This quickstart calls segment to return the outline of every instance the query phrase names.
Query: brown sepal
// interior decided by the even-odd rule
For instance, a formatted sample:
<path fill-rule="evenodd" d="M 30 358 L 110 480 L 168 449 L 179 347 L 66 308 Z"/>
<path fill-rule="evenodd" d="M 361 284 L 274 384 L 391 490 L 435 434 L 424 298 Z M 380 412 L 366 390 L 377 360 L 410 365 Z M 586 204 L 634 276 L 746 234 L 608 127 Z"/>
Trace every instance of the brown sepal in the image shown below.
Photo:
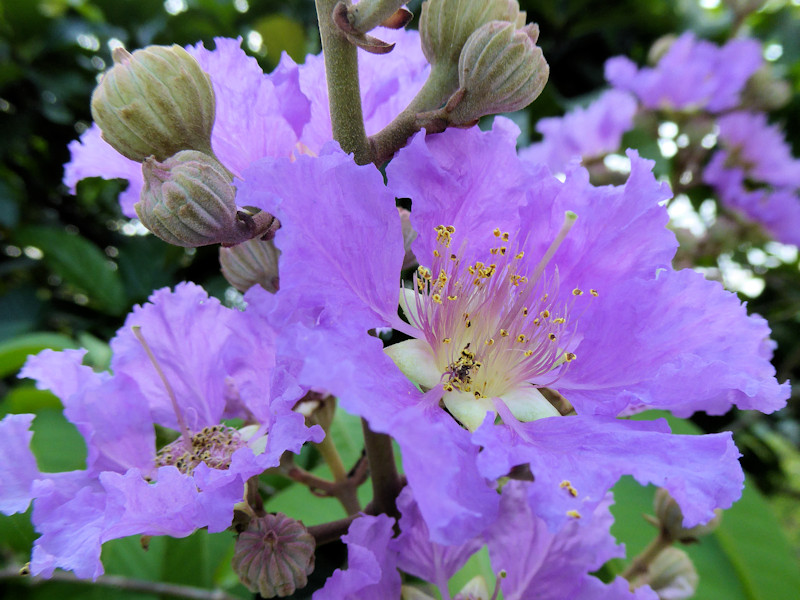
<path fill-rule="evenodd" d="M 344 2 L 339 2 L 334 8 L 332 15 L 333 21 L 349 42 L 358 47 L 373 54 L 385 54 L 391 52 L 396 44 L 390 44 L 371 36 L 364 34 L 353 27 L 348 18 L 347 7 Z"/>
<path fill-rule="evenodd" d="M 381 26 L 392 29 L 400 29 L 405 27 L 413 18 L 413 13 L 404 7 L 401 7 L 390 17 L 381 23 Z"/>

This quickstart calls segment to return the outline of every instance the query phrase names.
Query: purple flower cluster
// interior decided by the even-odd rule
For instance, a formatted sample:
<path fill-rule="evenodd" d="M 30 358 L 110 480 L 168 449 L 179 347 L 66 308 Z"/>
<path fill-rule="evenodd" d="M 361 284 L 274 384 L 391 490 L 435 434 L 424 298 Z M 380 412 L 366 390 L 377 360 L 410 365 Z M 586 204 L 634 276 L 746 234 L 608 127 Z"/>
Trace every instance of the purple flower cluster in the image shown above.
<path fill-rule="evenodd" d="M 626 57 L 617 57 L 607 60 L 605 67 L 606 78 L 614 88 L 631 92 L 636 95 L 645 108 L 688 111 L 693 110 L 706 110 L 714 114 L 738 106 L 741 91 L 749 78 L 763 63 L 760 44 L 754 40 L 746 39 L 732 40 L 720 47 L 710 42 L 696 39 L 693 33 L 686 32 L 674 41 L 655 67 L 638 69 L 635 63 Z"/>
<path fill-rule="evenodd" d="M 398 569 L 442 586 L 477 548 L 487 542 L 493 568 L 509 573 L 502 586 L 505 597 L 580 598 L 654 598 L 647 588 L 632 595 L 622 579 L 607 586 L 587 574 L 621 551 L 609 536 L 608 491 L 623 474 L 667 488 L 681 506 L 687 527 L 707 521 L 738 498 L 744 480 L 731 435 L 673 436 L 664 420 L 636 421 L 618 418 L 647 409 L 665 409 L 683 417 L 700 410 L 719 415 L 733 407 L 771 412 L 783 406 L 790 389 L 775 380 L 767 322 L 748 313 L 735 296 L 693 271 L 674 271 L 670 265 L 677 245 L 662 204 L 671 190 L 652 175 L 652 164 L 630 150 L 631 174 L 624 186 L 593 187 L 584 169 L 570 165 L 562 183 L 546 168 L 516 156 L 517 127 L 501 117 L 487 133 L 475 128 L 414 137 L 386 168 L 387 185 L 374 166 L 358 166 L 331 141 L 320 57 L 298 67 L 286 58 L 272 75 L 264 75 L 233 40 L 217 40 L 217 50 L 190 49 L 211 77 L 218 101 L 212 144 L 219 159 L 237 175 L 237 204 L 261 208 L 280 218 L 281 288 L 275 296 L 253 287 L 244 313 L 226 309 L 192 284 L 154 294 L 150 304 L 135 310 L 113 342 L 112 374 L 96 374 L 80 364 L 81 353 L 46 353 L 31 359 L 22 373 L 55 392 L 87 442 L 87 470 L 61 474 L 40 473 L 28 451 L 30 416 L 12 416 L 1 422 L 3 449 L 18 459 L 4 469 L 0 508 L 15 513 L 34 501 L 33 521 L 40 533 L 31 568 L 47 575 L 57 566 L 91 578 L 102 573 L 98 552 L 103 541 L 130 534 L 186 535 L 197 528 L 225 529 L 247 478 L 277 464 L 280 455 L 322 437 L 291 409 L 307 389 L 324 389 L 338 397 L 341 408 L 365 418 L 374 431 L 388 434 L 400 445 L 408 488 L 399 498 L 401 536 L 393 540 L 392 520 L 385 516 L 357 518 L 345 539 L 350 551 L 349 569 L 336 572 L 314 598 L 396 597 L 401 583 Z M 387 57 L 366 57 L 362 64 L 362 92 L 369 133 L 386 124 L 420 86 L 427 73 L 416 33 L 397 33 L 398 49 Z M 137 164 L 115 155 L 93 127 L 73 146 L 65 182 L 96 175 L 130 180 L 122 207 L 128 215 L 140 180 Z M 415 257 L 421 265 L 402 286 L 403 235 L 395 198 L 411 199 Z M 564 128 L 564 140 L 585 119 L 610 120 L 597 139 L 598 152 L 630 119 L 611 117 L 607 108 L 588 110 Z M 176 442 L 156 450 L 153 424 L 177 430 Z M 498 480 L 522 465 L 535 480 L 508 483 L 498 495 Z M 373 330 L 387 326 L 408 338 L 385 348 Z M 219 423 L 234 416 L 254 426 L 246 433 Z M 602 102 L 631 104 L 612 92 Z M 665 64 L 676 65 L 687 39 Z"/>
<path fill-rule="evenodd" d="M 763 226 L 772 237 L 783 243 L 800 245 L 800 160 L 793 157 L 780 129 L 774 125 L 769 125 L 765 113 L 733 112 L 718 118 L 720 148 L 712 156 L 703 174 L 704 181 L 713 187 L 724 204 Z"/>

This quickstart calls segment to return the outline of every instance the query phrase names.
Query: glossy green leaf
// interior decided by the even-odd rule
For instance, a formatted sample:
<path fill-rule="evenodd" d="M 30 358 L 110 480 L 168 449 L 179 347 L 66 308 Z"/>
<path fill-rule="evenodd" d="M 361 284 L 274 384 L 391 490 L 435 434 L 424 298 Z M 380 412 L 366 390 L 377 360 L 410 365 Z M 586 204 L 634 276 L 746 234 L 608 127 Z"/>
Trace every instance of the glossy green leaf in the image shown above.
<path fill-rule="evenodd" d="M 21 369 L 29 355 L 36 354 L 45 349 L 63 350 L 70 348 L 77 348 L 78 344 L 70 337 L 56 333 L 46 332 L 37 332 L 18 336 L 0 343 L 0 377 L 6 377 L 15 373 Z"/>
<path fill-rule="evenodd" d="M 725 511 L 720 527 L 712 534 L 702 539 L 700 543 L 681 547 L 689 554 L 700 576 L 700 582 L 694 600 L 770 600 L 796 597 L 800 586 L 800 568 L 773 512 L 756 488 L 748 480 L 741 499 L 730 509 Z M 641 487 L 630 477 L 625 477 L 614 488 L 616 502 L 612 510 L 616 520 L 611 532 L 626 545 L 628 560 L 639 553 L 655 535 L 656 531 L 643 520 L 642 514 L 652 514 L 653 486 Z M 673 433 L 692 435 L 700 432 L 691 422 L 668 416 Z M 649 413 L 645 418 L 665 415 Z"/>
<path fill-rule="evenodd" d="M 14 242 L 21 246 L 32 246 L 42 250 L 44 262 L 66 282 L 87 295 L 90 304 L 105 313 L 116 315 L 122 314 L 127 308 L 127 302 L 119 274 L 112 268 L 112 264 L 102 251 L 89 240 L 78 235 L 72 235 L 61 229 L 41 226 L 31 226 L 16 230 L 13 237 Z"/>

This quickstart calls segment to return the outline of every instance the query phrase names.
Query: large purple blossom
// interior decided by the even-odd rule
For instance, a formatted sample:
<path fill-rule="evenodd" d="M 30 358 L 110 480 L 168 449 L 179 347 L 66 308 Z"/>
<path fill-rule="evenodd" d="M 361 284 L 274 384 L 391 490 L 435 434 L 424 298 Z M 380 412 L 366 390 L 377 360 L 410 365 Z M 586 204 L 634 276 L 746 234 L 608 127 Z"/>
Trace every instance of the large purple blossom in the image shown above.
<path fill-rule="evenodd" d="M 634 62 L 622 56 L 609 59 L 605 66 L 606 79 L 616 88 L 634 93 L 645 107 L 652 109 L 697 110 L 703 109 L 717 113 L 737 106 L 742 89 L 749 78 L 763 63 L 760 44 L 752 39 L 734 39 L 720 47 L 706 40 L 697 40 L 692 32 L 686 32 L 674 41 L 655 67 L 638 69 Z"/>
<path fill-rule="evenodd" d="M 535 129 L 544 136 L 542 140 L 520 151 L 520 158 L 533 162 L 546 165 L 555 172 L 563 172 L 574 158 L 590 159 L 596 158 L 618 150 L 623 134 L 632 128 L 637 106 L 635 98 L 626 92 L 611 89 L 607 91 L 585 108 L 577 108 L 560 117 L 545 118 L 538 121 Z"/>
<path fill-rule="evenodd" d="M 669 197 L 669 187 L 654 180 L 650 163 L 631 152 L 632 172 L 626 186 L 593 188 L 582 168 L 570 172 L 563 184 L 542 168 L 527 166 L 515 157 L 513 125 L 499 118 L 492 132 L 452 131 L 436 136 L 417 135 L 388 167 L 389 190 L 372 167 L 359 167 L 334 147 L 316 159 L 262 160 L 247 171 L 241 192 L 247 203 L 277 214 L 284 225 L 276 238 L 281 250 L 282 288 L 268 310 L 293 316 L 287 328 L 305 362 L 299 378 L 304 385 L 325 387 L 340 397 L 343 407 L 366 418 L 374 430 L 391 434 L 403 448 L 404 468 L 434 541 L 461 544 L 495 520 L 499 504 L 489 482 L 517 463 L 530 463 L 536 477 L 531 493 L 549 500 L 539 509 L 551 528 L 594 509 L 620 474 L 634 474 L 639 481 L 665 484 L 683 505 L 688 526 L 712 518 L 714 507 L 728 507 L 740 494 L 742 475 L 730 435 L 671 437 L 665 424 L 614 420 L 617 415 L 646 408 L 669 409 L 683 416 L 699 409 L 718 415 L 733 406 L 771 411 L 783 406 L 790 390 L 775 382 L 765 321 L 748 315 L 735 296 L 691 271 L 674 272 L 669 265 L 677 245 L 660 202 Z M 396 311 L 403 244 L 393 195 L 412 198 L 412 222 L 419 234 L 412 249 L 423 266 L 414 277 L 414 289 L 399 293 L 407 320 L 401 320 Z M 369 329 L 389 325 L 413 338 L 387 348 L 391 361 Z M 581 416 L 562 418 L 538 390 L 543 386 L 559 391 Z M 536 459 L 535 453 L 555 457 L 550 465 Z M 581 482 L 565 490 L 564 481 Z"/>
<path fill-rule="evenodd" d="M 721 201 L 727 206 L 743 214 L 749 219 L 762 225 L 775 239 L 784 243 L 800 244 L 800 161 L 792 156 L 791 151 L 779 127 L 767 123 L 766 115 L 762 113 L 734 112 L 719 118 L 719 141 L 721 148 L 713 154 L 703 174 L 704 181 L 714 187 Z"/>
<path fill-rule="evenodd" d="M 20 512 L 34 500 L 33 523 L 42 535 L 35 544 L 31 564 L 32 573 L 50 575 L 55 567 L 74 570 L 79 577 L 96 577 L 103 573 L 99 548 L 104 541 L 133 534 L 185 536 L 202 527 L 218 532 L 230 526 L 234 504 L 242 500 L 245 480 L 278 463 L 284 450 L 297 452 L 305 441 L 322 439 L 319 428 L 307 429 L 302 416 L 291 410 L 303 391 L 293 379 L 291 367 L 277 364 L 272 333 L 262 322 L 257 330 L 242 321 L 244 314 L 223 307 L 197 286 L 184 283 L 173 292 L 156 291 L 149 304 L 135 310 L 112 343 L 114 373 L 96 373 L 81 363 L 84 351 L 44 352 L 28 360 L 20 376 L 36 379 L 38 387 L 52 390 L 63 401 L 66 417 L 82 434 L 87 444 L 87 462 L 85 471 L 53 474 L 39 473 L 28 450 L 19 459 L 30 473 L 10 472 L 14 485 L 2 490 L 0 505 L 6 513 Z M 30 442 L 30 414 L 6 418 L 2 426 L 19 452 Z M 154 424 L 176 429 L 180 434 L 175 441 L 156 451 Z M 253 425 L 239 431 L 221 424 L 222 416 L 240 416 Z M 158 372 L 132 331 L 137 327 L 159 367 Z"/>

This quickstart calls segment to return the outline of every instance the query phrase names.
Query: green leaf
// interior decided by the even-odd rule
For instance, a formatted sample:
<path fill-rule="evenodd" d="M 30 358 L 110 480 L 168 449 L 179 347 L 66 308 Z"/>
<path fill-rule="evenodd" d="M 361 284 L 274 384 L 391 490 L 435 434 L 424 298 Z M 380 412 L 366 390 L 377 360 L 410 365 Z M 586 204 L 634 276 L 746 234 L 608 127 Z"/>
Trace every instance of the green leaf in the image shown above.
<path fill-rule="evenodd" d="M 284 50 L 295 62 L 303 62 L 306 49 L 305 33 L 301 24 L 283 15 L 278 14 L 267 16 L 258 20 L 253 27 L 261 36 L 271 62 L 275 64 L 280 60 L 280 55 Z"/>
<path fill-rule="evenodd" d="M 14 414 L 35 413 L 37 414 L 43 410 L 50 409 L 57 411 L 62 410 L 62 403 L 51 391 L 37 389 L 32 382 L 26 382 L 18 385 L 13 388 L 5 395 L 0 403 L 0 414 L 12 413 Z"/>
<path fill-rule="evenodd" d="M 750 481 L 746 480 L 742 498 L 723 514 L 722 522 L 713 534 L 701 539 L 700 543 L 681 547 L 689 554 L 700 576 L 699 587 L 693 600 L 770 600 L 795 597 L 800 587 L 800 567 L 794 557 L 793 551 L 769 505 Z M 625 477 L 614 488 L 616 502 L 612 509 L 616 519 L 612 531 L 618 540 L 626 544 L 628 560 L 639 553 L 656 534 L 655 529 L 647 525 L 640 515 L 646 513 L 652 514 L 653 486 L 641 487 L 631 478 Z M 675 434 L 697 434 L 701 431 L 689 421 L 666 416 Z M 651 412 L 636 418 L 643 420 L 666 414 Z"/>
<path fill-rule="evenodd" d="M 112 268 L 113 264 L 100 249 L 89 240 L 78 235 L 72 235 L 61 229 L 41 226 L 32 226 L 18 229 L 13 236 L 13 242 L 21 246 L 32 246 L 42 250 L 44 262 L 66 282 L 86 294 L 90 303 L 103 312 L 114 315 L 121 315 L 128 306 L 119 274 Z"/>
<path fill-rule="evenodd" d="M 86 448 L 84 440 L 73 424 L 68 421 L 60 411 L 50 410 L 41 410 L 33 421 L 32 428 L 34 434 L 31 446 L 40 470 L 44 472 L 61 472 L 82 469 L 86 469 Z"/>
<path fill-rule="evenodd" d="M 61 350 L 78 347 L 77 343 L 71 338 L 61 334 L 46 332 L 24 334 L 0 343 L 0 378 L 4 378 L 17 372 L 21 369 L 29 355 L 36 354 L 45 349 Z"/>

